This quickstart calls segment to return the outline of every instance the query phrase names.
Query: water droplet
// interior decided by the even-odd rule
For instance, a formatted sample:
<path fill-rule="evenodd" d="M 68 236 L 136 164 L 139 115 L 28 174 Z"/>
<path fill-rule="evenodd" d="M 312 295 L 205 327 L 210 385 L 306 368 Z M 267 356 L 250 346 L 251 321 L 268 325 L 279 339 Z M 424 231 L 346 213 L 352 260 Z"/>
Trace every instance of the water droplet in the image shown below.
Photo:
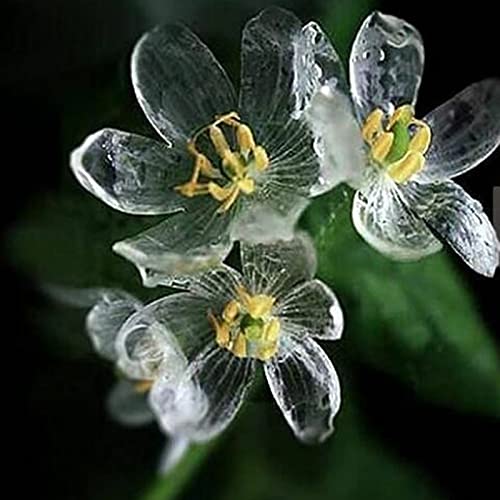
<path fill-rule="evenodd" d="M 381 62 L 385 60 L 385 57 L 386 55 L 384 51 L 385 50 L 379 49 L 379 62 Z"/>

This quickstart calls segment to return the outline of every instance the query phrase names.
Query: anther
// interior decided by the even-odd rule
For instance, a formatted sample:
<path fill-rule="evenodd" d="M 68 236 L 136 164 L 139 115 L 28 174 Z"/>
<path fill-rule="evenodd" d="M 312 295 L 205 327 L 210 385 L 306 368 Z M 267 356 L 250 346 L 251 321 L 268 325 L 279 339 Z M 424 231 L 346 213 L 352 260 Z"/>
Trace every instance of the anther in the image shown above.
<path fill-rule="evenodd" d="M 231 151 L 226 139 L 222 131 L 219 127 L 215 125 L 211 125 L 209 128 L 209 136 L 214 146 L 219 157 L 224 158 L 227 153 Z"/>
<path fill-rule="evenodd" d="M 388 122 L 387 126 L 387 130 L 391 130 L 395 123 L 399 122 L 406 127 L 410 124 L 414 116 L 414 110 L 413 106 L 409 105 L 403 105 L 398 107 L 391 116 Z"/>
<path fill-rule="evenodd" d="M 269 159 L 266 150 L 261 146 L 256 146 L 253 150 L 254 164 L 257 170 L 260 172 L 264 171 L 269 165 Z"/>
<path fill-rule="evenodd" d="M 253 135 L 251 129 L 247 125 L 243 124 L 238 124 L 236 128 L 236 136 L 238 145 L 241 152 L 245 155 L 254 150 L 256 146 Z"/>
<path fill-rule="evenodd" d="M 394 141 L 394 134 L 390 132 L 383 132 L 378 135 L 372 146 L 371 151 L 372 156 L 377 162 L 382 163 L 390 151 Z"/>
<path fill-rule="evenodd" d="M 425 163 L 425 158 L 420 152 L 408 152 L 402 159 L 390 165 L 387 170 L 388 175 L 397 183 L 402 183 L 406 181 L 417 172 L 421 171 Z"/>
<path fill-rule="evenodd" d="M 362 130 L 362 136 L 365 142 L 371 145 L 377 136 L 383 129 L 382 125 L 382 121 L 384 114 L 381 109 L 377 108 L 369 114 L 364 123 Z"/>
<path fill-rule="evenodd" d="M 419 127 L 409 142 L 408 151 L 418 152 L 422 154 L 425 154 L 429 147 L 431 142 L 431 131 L 429 126 L 423 122 L 414 120 L 415 125 Z"/>

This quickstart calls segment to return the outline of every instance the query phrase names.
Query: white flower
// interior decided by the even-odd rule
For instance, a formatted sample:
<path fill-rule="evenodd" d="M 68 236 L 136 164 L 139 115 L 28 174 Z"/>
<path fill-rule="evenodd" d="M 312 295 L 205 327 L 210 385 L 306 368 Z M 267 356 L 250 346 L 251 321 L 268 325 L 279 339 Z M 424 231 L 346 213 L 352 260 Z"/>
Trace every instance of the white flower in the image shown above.
<path fill-rule="evenodd" d="M 315 22 L 304 26 L 292 13 L 273 7 L 262 12 L 245 26 L 242 39 L 241 81 L 238 99 L 229 78 L 207 47 L 187 28 L 176 25 L 160 27 L 144 35 L 135 47 L 132 57 L 132 81 L 137 98 L 146 116 L 164 142 L 113 129 L 103 129 L 91 135 L 71 154 L 71 168 L 83 186 L 108 205 L 125 213 L 147 215 L 171 214 L 166 220 L 138 235 L 116 243 L 113 250 L 135 263 L 141 273 L 145 286 L 177 282 L 181 277 L 219 264 L 229 252 L 233 241 L 265 242 L 293 238 L 293 227 L 310 196 L 321 194 L 332 182 L 322 177 L 315 150 L 314 140 L 303 113 L 316 89 L 328 80 L 328 75 L 336 72 L 340 61 Z"/>
<path fill-rule="evenodd" d="M 472 198 L 451 179 L 473 168 L 494 151 L 500 142 L 500 79 L 489 79 L 473 84 L 420 120 L 415 117 L 414 108 L 424 66 L 424 50 L 421 38 L 415 28 L 402 20 L 375 12 L 364 21 L 354 42 L 350 59 L 350 93 L 341 72 L 314 96 L 308 116 L 323 148 L 323 170 L 337 172 L 337 177 L 357 188 L 352 209 L 353 222 L 360 235 L 377 250 L 396 260 L 415 260 L 441 250 L 441 241 L 447 242 L 469 266 L 480 274 L 492 277 L 499 262 L 500 242 L 480 203 Z"/>
<path fill-rule="evenodd" d="M 134 346 L 145 332 L 163 331 L 173 334 L 187 359 L 187 367 L 182 376 L 173 378 L 167 373 L 153 384 L 149 398 L 152 407 L 167 433 L 179 433 L 192 441 L 205 441 L 222 432 L 235 416 L 251 385 L 256 366 L 261 363 L 273 396 L 296 436 L 306 442 L 323 441 L 333 430 L 333 419 L 340 406 L 340 389 L 337 375 L 330 360 L 314 339 L 333 340 L 340 338 L 343 327 L 343 315 L 336 297 L 323 282 L 313 279 L 315 271 L 315 252 L 306 236 L 297 236 L 289 241 L 270 244 L 241 244 L 242 273 L 222 264 L 190 280 L 189 289 L 157 300 L 131 316 L 120 330 L 118 344 Z"/>
<path fill-rule="evenodd" d="M 79 290 L 53 289 L 51 294 L 67 303 L 91 308 L 86 317 L 86 329 L 95 349 L 101 356 L 114 363 L 120 371 L 122 377 L 111 390 L 107 402 L 107 407 L 112 417 L 123 425 L 134 426 L 152 423 L 155 419 L 148 400 L 148 393 L 159 379 L 163 385 L 166 379 L 172 384 L 186 369 L 187 361 L 174 337 L 159 326 L 148 329 L 137 329 L 133 332 L 127 330 L 126 341 L 120 331 L 124 324 L 144 309 L 144 305 L 131 295 L 121 290 L 100 288 Z M 189 439 L 172 425 L 168 441 L 160 461 L 159 471 L 165 473 L 175 466 L 183 455 L 189 444 Z"/>

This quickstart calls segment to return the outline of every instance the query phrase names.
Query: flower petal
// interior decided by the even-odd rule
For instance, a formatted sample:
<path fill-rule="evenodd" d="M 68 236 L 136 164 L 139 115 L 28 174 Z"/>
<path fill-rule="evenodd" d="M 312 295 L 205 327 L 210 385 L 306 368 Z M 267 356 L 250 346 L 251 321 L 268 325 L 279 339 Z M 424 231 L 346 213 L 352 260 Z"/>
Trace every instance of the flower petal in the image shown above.
<path fill-rule="evenodd" d="M 340 338 L 344 325 L 343 313 L 337 298 L 330 288 L 320 280 L 313 280 L 296 286 L 280 299 L 277 305 L 277 312 L 283 330 L 292 333 L 298 338 L 307 335 L 326 340 L 335 340 Z"/>
<path fill-rule="evenodd" d="M 500 250 L 500 243 L 494 228 L 485 213 L 481 204 L 470 196 L 457 184 L 450 180 L 440 182 L 424 183 L 410 182 L 405 189 L 405 194 L 412 208 L 428 225 L 433 231 L 449 244 L 458 255 L 475 271 L 485 276 L 492 277 L 499 264 Z"/>
<path fill-rule="evenodd" d="M 191 200 L 189 211 L 174 214 L 161 223 L 135 236 L 114 244 L 113 250 L 135 264 L 140 272 L 145 286 L 168 285 L 176 282 L 183 283 L 185 277 L 218 265 L 230 251 L 231 243 L 229 235 L 230 215 L 216 213 L 218 206 L 214 200 L 203 198 Z"/>
<path fill-rule="evenodd" d="M 219 307 L 223 307 L 227 302 L 235 297 L 237 287 L 241 285 L 242 281 L 242 277 L 239 272 L 225 265 L 217 267 L 190 279 L 189 284 L 189 291 L 193 294 L 203 298 L 215 309 Z"/>
<path fill-rule="evenodd" d="M 433 134 L 431 144 L 426 156 L 425 168 L 420 175 L 420 179 L 429 180 L 450 178 L 461 174 L 473 168 L 493 152 L 500 143 L 500 79 L 488 79 L 471 85 L 442 105 L 427 115 L 424 119 L 430 126 Z"/>
<path fill-rule="evenodd" d="M 292 240 L 286 241 L 280 241 L 267 245 L 262 244 L 254 245 L 241 242 L 241 255 L 243 274 L 246 285 L 251 293 L 265 294 L 277 297 L 281 296 L 296 285 L 309 280 L 313 277 L 316 270 L 316 256 L 313 244 L 306 234 L 298 232 Z"/>
<path fill-rule="evenodd" d="M 140 380 L 155 380 L 161 373 L 165 377 L 178 378 L 187 366 L 187 359 L 179 341 L 176 337 L 172 328 L 178 327 L 179 319 L 183 326 L 199 319 L 198 312 L 200 301 L 189 300 L 185 294 L 176 294 L 152 302 L 130 317 L 119 331 L 115 344 L 118 366 L 129 378 Z M 197 334 L 202 325 L 192 323 L 191 330 L 197 328 Z M 192 332 L 187 330 L 183 333 L 186 337 Z M 206 316 L 206 311 L 202 304 L 201 310 Z M 205 316 L 205 320 L 208 330 L 209 324 Z"/>
<path fill-rule="evenodd" d="M 149 121 L 165 139 L 184 142 L 197 129 L 212 122 L 216 116 L 235 110 L 236 99 L 233 87 L 225 72 L 208 48 L 188 28 L 178 25 L 160 26 L 145 34 L 136 45 L 133 52 L 131 64 L 132 81 L 137 98 Z"/>
<path fill-rule="evenodd" d="M 345 83 L 340 60 L 325 34 L 317 24 L 310 23 L 302 28 L 300 21 L 291 13 L 282 9 L 273 7 L 265 10 L 248 22 L 244 29 L 242 40 L 242 66 L 240 104 L 242 118 L 250 123 L 258 143 L 265 147 L 270 159 L 270 166 L 263 177 L 267 185 L 266 189 L 276 188 L 305 196 L 309 195 L 313 186 L 318 182 L 319 170 L 318 160 L 313 150 L 314 138 L 303 115 L 314 93 L 320 85 L 335 77 Z"/>
<path fill-rule="evenodd" d="M 397 185 L 387 175 L 375 175 L 366 187 L 356 192 L 353 202 L 352 213 L 353 224 L 360 235 L 375 249 L 390 258 L 402 261 L 416 260 L 436 252 L 442 248 L 441 243 L 436 239 L 423 221 L 409 209 Z"/>
<path fill-rule="evenodd" d="M 255 361 L 251 359 L 239 359 L 228 351 L 220 348 L 214 342 L 210 342 L 188 367 L 187 371 L 178 385 L 167 382 L 163 384 L 159 382 L 154 386 L 150 394 L 150 400 L 152 407 L 166 432 L 174 434 L 178 433 L 194 441 L 205 441 L 214 437 L 225 429 L 234 418 L 245 397 L 253 379 Z"/>
<path fill-rule="evenodd" d="M 270 361 L 264 364 L 266 377 L 273 395 L 282 412 L 297 438 L 307 443 L 322 442 L 333 432 L 333 420 L 340 407 L 340 386 L 337 374 L 330 360 L 323 350 L 310 338 L 297 339 L 293 336 L 288 336 L 281 341 L 279 354 Z"/>
<path fill-rule="evenodd" d="M 101 289 L 99 296 L 94 305 L 87 315 L 86 320 L 86 328 L 89 336 L 96 351 L 102 356 L 112 361 L 116 360 L 117 356 L 115 345 L 115 341 L 119 331 L 122 326 L 129 317 L 143 307 L 142 303 L 134 297 L 127 293 L 120 290 L 107 289 Z"/>
<path fill-rule="evenodd" d="M 132 383 L 126 380 L 119 380 L 112 389 L 108 397 L 107 404 L 107 408 L 113 419 L 123 425 L 132 426 L 138 426 L 150 423 L 154 420 L 154 416 L 148 404 L 147 397 L 145 393 L 138 392 L 134 387 Z"/>
<path fill-rule="evenodd" d="M 350 77 L 352 94 L 357 110 L 358 120 L 363 121 L 369 113 L 376 108 L 380 108 L 386 111 L 404 104 L 415 104 L 419 87 L 421 82 L 424 64 L 424 49 L 421 37 L 417 30 L 407 22 L 392 16 L 374 12 L 365 19 L 355 39 L 350 58 Z"/>
<path fill-rule="evenodd" d="M 321 160 L 321 178 L 315 189 L 319 194 L 329 190 L 342 182 L 346 182 L 356 188 L 365 164 L 364 144 L 360 133 L 360 129 L 356 119 L 350 98 L 336 88 L 329 86 L 323 86 L 316 94 L 307 113 L 307 118 L 317 138 L 316 150 Z"/>
<path fill-rule="evenodd" d="M 189 175 L 193 161 L 186 152 L 172 148 L 164 144 L 142 136 L 113 129 L 103 129 L 87 137 L 83 144 L 72 152 L 70 161 L 73 172 L 83 187 L 106 204 L 117 210 L 131 214 L 167 214 L 185 207 L 186 198 L 174 192 L 173 187 L 182 184 Z"/>

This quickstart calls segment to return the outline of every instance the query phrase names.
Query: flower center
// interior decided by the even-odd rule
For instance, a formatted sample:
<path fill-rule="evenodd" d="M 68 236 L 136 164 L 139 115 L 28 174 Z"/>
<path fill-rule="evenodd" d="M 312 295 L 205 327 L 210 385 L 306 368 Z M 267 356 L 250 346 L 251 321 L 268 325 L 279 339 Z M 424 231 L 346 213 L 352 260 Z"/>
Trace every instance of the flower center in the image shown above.
<path fill-rule="evenodd" d="M 255 182 L 254 175 L 267 169 L 269 162 L 266 150 L 261 146 L 256 144 L 250 127 L 240 122 L 240 118 L 235 111 L 215 118 L 214 122 L 202 128 L 187 142 L 187 148 L 189 152 L 195 159 L 192 176 L 189 181 L 174 189 L 187 198 L 202 195 L 209 195 L 222 204 L 217 212 L 222 213 L 228 211 L 241 193 L 248 195 L 255 191 Z M 197 149 L 197 141 L 203 134 L 207 134 L 220 160 L 220 164 L 217 169 L 206 156 Z M 238 150 L 232 152 L 223 130 L 222 124 L 235 133 Z"/>
<path fill-rule="evenodd" d="M 431 141 L 431 129 L 427 124 L 420 120 L 415 119 L 413 106 L 409 105 L 403 105 L 396 109 L 385 123 L 383 110 L 377 108 L 368 115 L 362 128 L 362 135 L 364 140 L 370 147 L 370 153 L 373 160 L 386 171 L 391 178 L 398 183 L 402 183 L 424 168 L 425 160 L 424 155 L 428 149 Z"/>
<path fill-rule="evenodd" d="M 280 329 L 280 323 L 277 317 L 272 316 L 272 309 L 275 301 L 275 297 L 264 295 L 251 295 L 242 287 L 238 287 L 237 291 L 238 299 L 230 300 L 224 307 L 220 320 L 210 311 L 209 320 L 214 329 L 217 344 L 233 353 L 236 357 L 243 358 L 250 357 L 265 361 L 273 357 L 277 352 Z"/>

